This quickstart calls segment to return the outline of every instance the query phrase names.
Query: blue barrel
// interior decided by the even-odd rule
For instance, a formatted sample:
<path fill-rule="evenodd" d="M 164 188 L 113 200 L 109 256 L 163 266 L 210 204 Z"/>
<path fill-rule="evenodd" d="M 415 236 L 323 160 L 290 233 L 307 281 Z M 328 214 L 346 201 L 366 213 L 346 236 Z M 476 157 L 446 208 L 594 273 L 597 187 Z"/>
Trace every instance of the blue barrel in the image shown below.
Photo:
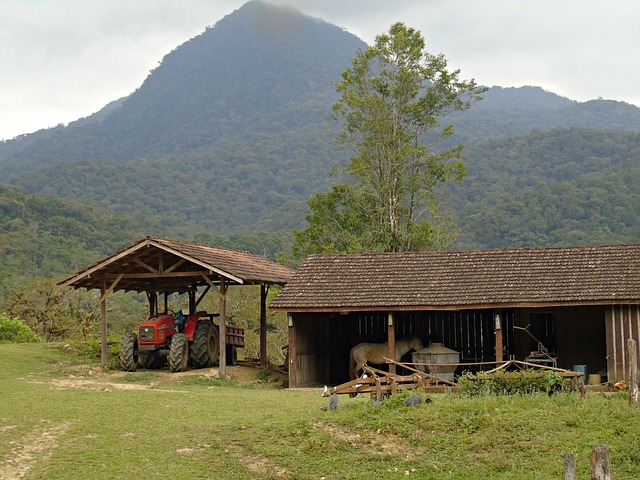
<path fill-rule="evenodd" d="M 585 385 L 587 384 L 588 380 L 588 369 L 586 365 L 573 365 L 572 370 L 575 372 L 583 373 L 583 380 Z"/>

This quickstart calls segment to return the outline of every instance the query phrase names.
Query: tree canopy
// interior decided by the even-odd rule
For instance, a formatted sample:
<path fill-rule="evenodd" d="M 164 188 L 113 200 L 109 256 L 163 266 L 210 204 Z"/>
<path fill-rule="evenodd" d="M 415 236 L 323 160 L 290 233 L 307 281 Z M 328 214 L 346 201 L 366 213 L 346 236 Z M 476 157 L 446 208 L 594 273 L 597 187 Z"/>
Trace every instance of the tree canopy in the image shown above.
<path fill-rule="evenodd" d="M 335 136 L 336 143 L 354 153 L 349 162 L 334 172 L 343 174 L 344 180 L 336 185 L 327 193 L 317 193 L 308 201 L 311 211 L 307 217 L 308 229 L 296 232 L 296 249 L 298 254 L 359 251 L 404 251 L 443 247 L 448 241 L 450 226 L 440 214 L 438 188 L 444 184 L 461 180 L 465 174 L 465 167 L 460 158 L 462 144 L 437 151 L 437 145 L 454 133 L 453 125 L 441 125 L 440 120 L 451 113 L 468 109 L 485 89 L 477 86 L 474 80 L 459 80 L 459 70 L 448 71 L 445 56 L 427 53 L 422 33 L 397 22 L 384 34 L 377 36 L 375 44 L 355 56 L 351 68 L 344 71 L 336 89 L 341 97 L 333 106 L 335 120 L 341 122 L 342 128 Z"/>

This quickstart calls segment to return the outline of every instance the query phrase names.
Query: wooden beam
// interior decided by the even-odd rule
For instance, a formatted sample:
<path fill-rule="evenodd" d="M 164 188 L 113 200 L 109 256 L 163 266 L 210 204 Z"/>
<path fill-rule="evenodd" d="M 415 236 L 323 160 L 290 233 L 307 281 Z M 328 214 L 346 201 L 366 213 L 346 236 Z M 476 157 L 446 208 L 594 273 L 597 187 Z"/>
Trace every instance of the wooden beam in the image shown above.
<path fill-rule="evenodd" d="M 288 340 L 289 338 L 288 359 L 289 385 L 292 387 L 297 387 L 297 351 L 295 323 L 292 314 L 287 314 L 288 320 Z"/>
<path fill-rule="evenodd" d="M 221 300 L 222 298 L 222 294 L 221 289 L 217 287 L 209 277 L 203 272 L 201 272 L 201 275 L 212 289 L 217 292 L 220 298 Z M 222 283 L 221 281 L 221 285 L 222 287 Z"/>
<path fill-rule="evenodd" d="M 629 405 L 635 405 L 638 403 L 639 387 L 638 383 L 639 379 L 638 372 L 638 359 L 635 339 L 631 338 L 627 339 L 628 375 Z"/>
<path fill-rule="evenodd" d="M 206 272 L 201 270 L 199 271 L 177 272 L 149 273 L 136 273 L 114 274 L 106 274 L 104 278 L 115 278 L 120 275 L 125 279 L 134 279 L 157 278 L 174 278 L 193 277 L 206 276 Z"/>
<path fill-rule="evenodd" d="M 152 240 L 151 239 L 150 245 L 156 246 L 164 251 L 185 259 L 194 264 L 199 265 L 210 271 L 214 272 L 235 282 L 240 284 L 244 283 L 242 279 L 231 274 L 231 273 L 223 271 L 212 265 L 207 264 L 201 261 L 183 253 L 179 251 L 158 243 Z"/>
<path fill-rule="evenodd" d="M 145 247 L 149 246 L 149 239 L 130 248 L 110 257 L 106 260 L 76 275 L 75 275 L 60 283 L 61 286 L 69 286 L 83 278 L 88 278 L 93 273 L 104 268 L 109 265 Z"/>
<path fill-rule="evenodd" d="M 167 269 L 166 269 L 164 273 L 170 273 L 177 268 L 186 262 L 185 258 L 181 259 L 177 262 Z"/>
<path fill-rule="evenodd" d="M 219 379 L 226 379 L 226 297 L 227 287 L 225 277 L 220 277 L 220 304 L 219 327 L 219 339 L 220 343 L 219 362 Z"/>
<path fill-rule="evenodd" d="M 143 262 L 137 258 L 134 258 L 133 261 L 136 264 L 147 270 L 152 273 L 157 274 L 160 272 L 149 265 Z"/>
<path fill-rule="evenodd" d="M 109 295 L 114 292 L 113 291 L 115 287 L 123 277 L 125 275 L 123 274 L 119 274 L 109 288 L 105 291 L 101 293 L 101 297 L 99 301 L 102 303 L 108 295 Z M 106 277 L 103 281 L 103 285 L 106 285 Z"/>
<path fill-rule="evenodd" d="M 269 287 L 261 283 L 260 288 L 260 357 L 260 365 L 263 370 L 267 367 L 267 324 L 266 303 L 268 288 Z"/>
<path fill-rule="evenodd" d="M 101 363 L 103 366 L 108 364 L 108 355 L 107 330 L 106 307 L 106 280 L 103 280 L 101 288 L 101 298 L 100 302 L 101 320 Z"/>
<path fill-rule="evenodd" d="M 388 340 L 389 356 L 392 360 L 396 361 L 401 360 L 396 358 L 396 349 L 394 317 L 392 312 L 388 312 L 388 326 L 387 330 Z M 389 371 L 392 375 L 396 373 L 396 366 L 394 362 L 389 365 Z"/>
<path fill-rule="evenodd" d="M 503 330 L 501 314 L 499 312 L 494 314 L 495 326 L 495 350 L 496 362 L 503 362 Z"/>

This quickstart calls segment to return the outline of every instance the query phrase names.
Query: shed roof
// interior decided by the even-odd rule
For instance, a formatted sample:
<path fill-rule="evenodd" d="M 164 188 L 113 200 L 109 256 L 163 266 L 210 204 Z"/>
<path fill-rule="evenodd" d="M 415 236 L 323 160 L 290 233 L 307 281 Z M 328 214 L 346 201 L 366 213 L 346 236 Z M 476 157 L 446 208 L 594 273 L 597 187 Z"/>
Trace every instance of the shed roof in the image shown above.
<path fill-rule="evenodd" d="M 461 251 L 326 255 L 311 255 L 281 293 L 270 303 L 270 308 L 292 312 L 303 311 L 441 310 L 445 309 L 502 308 L 522 306 L 576 305 L 624 303 L 640 303 L 640 244 L 546 248 L 519 248 Z"/>
<path fill-rule="evenodd" d="M 78 288 L 101 288 L 107 279 L 108 286 L 113 285 L 113 290 L 182 292 L 201 285 L 207 285 L 210 281 L 217 284 L 222 276 L 231 284 L 285 284 L 296 274 L 293 270 L 249 252 L 225 249 L 193 243 L 148 236 L 63 280 L 58 284 Z"/>

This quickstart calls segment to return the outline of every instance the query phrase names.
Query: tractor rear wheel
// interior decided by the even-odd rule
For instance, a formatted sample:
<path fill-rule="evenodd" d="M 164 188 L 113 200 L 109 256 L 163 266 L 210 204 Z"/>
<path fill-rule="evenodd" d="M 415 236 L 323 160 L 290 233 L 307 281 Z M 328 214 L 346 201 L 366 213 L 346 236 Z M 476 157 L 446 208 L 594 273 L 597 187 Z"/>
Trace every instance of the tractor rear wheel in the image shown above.
<path fill-rule="evenodd" d="M 227 345 L 226 350 L 226 361 L 227 365 L 234 366 L 238 365 L 237 364 L 237 349 L 235 345 Z"/>
<path fill-rule="evenodd" d="M 189 352 L 188 339 L 186 335 L 182 333 L 179 333 L 174 335 L 171 341 L 169 360 L 169 367 L 172 372 L 182 372 L 186 371 L 189 357 Z"/>
<path fill-rule="evenodd" d="M 132 332 L 129 332 L 124 334 L 121 341 L 120 360 L 121 368 L 125 371 L 132 372 L 136 371 L 138 360 L 138 339 L 136 334 Z"/>
<path fill-rule="evenodd" d="M 219 347 L 219 341 L 218 330 L 211 321 L 202 321 L 198 323 L 194 332 L 193 340 L 190 345 L 190 355 L 192 363 L 195 368 L 205 368 L 213 366 L 218 361 Z"/>
<path fill-rule="evenodd" d="M 147 353 L 139 353 L 139 361 L 143 368 L 148 369 L 159 369 L 164 367 L 165 359 L 156 351 L 150 351 Z"/>

